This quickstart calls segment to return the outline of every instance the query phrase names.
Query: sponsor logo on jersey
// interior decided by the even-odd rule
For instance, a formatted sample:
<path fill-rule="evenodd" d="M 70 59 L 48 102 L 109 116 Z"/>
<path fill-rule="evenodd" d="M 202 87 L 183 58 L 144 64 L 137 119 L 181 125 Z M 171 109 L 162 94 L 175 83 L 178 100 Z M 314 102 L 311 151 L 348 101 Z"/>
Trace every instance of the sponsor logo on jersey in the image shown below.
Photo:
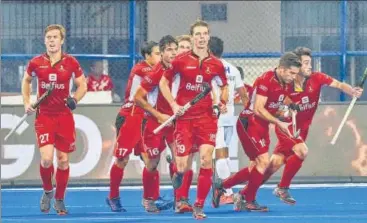
<path fill-rule="evenodd" d="M 142 67 L 142 72 L 148 72 L 152 70 L 151 67 L 144 67 L 143 69 Z"/>
<path fill-rule="evenodd" d="M 196 69 L 198 67 L 192 66 L 187 66 L 186 69 Z"/>
<path fill-rule="evenodd" d="M 264 85 L 259 85 L 259 88 L 264 91 L 268 91 L 268 88 Z"/>
<path fill-rule="evenodd" d="M 65 89 L 65 85 L 63 84 L 58 84 L 54 82 L 52 84 L 54 85 L 54 89 L 61 90 Z M 47 83 L 43 81 L 41 81 L 41 89 L 49 89 L 51 84 L 52 83 Z"/>
<path fill-rule="evenodd" d="M 190 91 L 193 91 L 200 92 L 204 91 L 204 88 L 202 84 L 198 83 L 195 84 L 189 83 L 186 84 L 186 89 Z"/>

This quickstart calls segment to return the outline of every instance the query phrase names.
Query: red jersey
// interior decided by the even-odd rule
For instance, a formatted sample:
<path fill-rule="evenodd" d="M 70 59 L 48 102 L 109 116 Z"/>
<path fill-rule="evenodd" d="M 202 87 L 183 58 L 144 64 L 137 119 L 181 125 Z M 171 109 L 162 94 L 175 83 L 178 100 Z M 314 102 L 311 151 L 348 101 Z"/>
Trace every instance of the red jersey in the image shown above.
<path fill-rule="evenodd" d="M 56 63 L 52 66 L 48 55 L 46 53 L 35 57 L 30 60 L 26 69 L 27 73 L 33 77 L 37 77 L 38 83 L 37 93 L 37 97 L 41 96 L 45 92 L 52 82 L 54 85 L 54 90 L 47 99 L 40 104 L 38 112 L 42 113 L 51 114 L 60 114 L 71 113 L 70 109 L 65 105 L 65 99 L 69 96 L 70 92 L 70 81 L 73 75 L 77 78 L 83 75 L 83 71 L 79 63 L 73 56 L 63 53 L 61 59 Z"/>
<path fill-rule="evenodd" d="M 199 57 L 191 51 L 188 51 L 177 56 L 172 62 L 172 69 L 167 70 L 163 75 L 169 80 L 173 80 L 172 85 L 172 93 L 176 98 L 177 103 L 182 106 L 196 97 L 199 93 L 203 91 L 203 83 L 211 83 L 213 79 L 216 81 L 218 86 L 222 86 L 227 85 L 227 80 L 223 63 L 217 58 L 211 54 L 200 62 Z M 213 112 L 212 109 L 212 99 L 210 93 L 201 100 L 187 111 L 186 111 L 184 115 L 179 117 L 181 119 L 188 119 L 199 118 L 205 116 L 211 116 Z"/>
<path fill-rule="evenodd" d="M 87 78 L 87 85 L 88 91 L 111 91 L 113 88 L 114 87 L 113 82 L 110 76 L 105 74 L 102 74 L 98 80 L 94 75 L 89 74 Z"/>
<path fill-rule="evenodd" d="M 293 102 L 299 105 L 300 111 L 296 116 L 297 124 L 301 127 L 303 126 L 308 128 L 310 124 L 311 126 L 312 119 L 317 109 L 321 91 L 323 85 L 329 85 L 333 82 L 333 78 L 323 73 L 319 72 L 313 72 L 310 77 L 305 80 L 302 91 L 298 91 L 293 87 L 289 96 L 292 101 Z"/>
<path fill-rule="evenodd" d="M 173 112 L 169 104 L 164 97 L 161 92 L 159 88 L 159 83 L 162 76 L 165 71 L 170 68 L 166 67 L 163 63 L 158 63 L 158 64 L 154 66 L 152 72 L 147 75 L 146 75 L 141 83 L 141 87 L 145 89 L 148 93 L 148 101 L 155 109 L 161 113 L 169 115 L 173 115 Z"/>
<path fill-rule="evenodd" d="M 144 114 L 144 110 L 141 108 L 135 105 L 134 101 L 134 97 L 137 90 L 141 82 L 146 75 L 148 73 L 152 71 L 152 67 L 145 61 L 142 61 L 136 64 L 135 64 L 130 73 L 130 74 L 125 92 L 125 97 L 124 102 L 122 106 L 119 111 L 120 115 L 131 114 Z"/>
<path fill-rule="evenodd" d="M 267 101 L 265 107 L 270 114 L 275 115 L 279 108 L 283 103 L 284 99 L 290 94 L 291 84 L 281 85 L 280 81 L 276 75 L 275 70 L 271 70 L 266 72 L 257 78 L 254 83 L 253 88 L 254 88 L 250 105 L 250 109 L 253 110 L 254 102 L 256 95 L 260 95 L 266 97 L 267 97 Z M 260 124 L 264 126 L 268 126 L 269 122 L 265 120 L 258 116 L 255 116 L 254 120 Z"/>

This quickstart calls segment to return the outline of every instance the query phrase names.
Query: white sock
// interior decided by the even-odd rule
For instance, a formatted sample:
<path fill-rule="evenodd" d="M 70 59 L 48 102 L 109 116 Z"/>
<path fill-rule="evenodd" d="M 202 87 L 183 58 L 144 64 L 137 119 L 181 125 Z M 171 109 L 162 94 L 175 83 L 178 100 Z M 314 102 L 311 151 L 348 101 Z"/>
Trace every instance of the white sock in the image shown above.
<path fill-rule="evenodd" d="M 219 177 L 219 178 L 224 179 L 228 178 L 230 175 L 231 174 L 230 169 L 229 162 L 229 158 L 223 158 L 225 159 L 220 159 L 216 160 L 216 170 Z M 230 195 L 233 194 L 233 190 L 230 188 L 228 189 L 226 189 L 226 195 Z"/>

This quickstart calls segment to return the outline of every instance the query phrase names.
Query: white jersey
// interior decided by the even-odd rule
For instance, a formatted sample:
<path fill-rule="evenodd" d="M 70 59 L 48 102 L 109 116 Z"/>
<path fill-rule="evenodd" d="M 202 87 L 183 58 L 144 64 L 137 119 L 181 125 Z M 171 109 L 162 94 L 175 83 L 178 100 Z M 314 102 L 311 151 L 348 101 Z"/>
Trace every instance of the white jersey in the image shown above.
<path fill-rule="evenodd" d="M 223 59 L 221 59 L 221 60 L 226 71 L 226 75 L 228 84 L 229 96 L 227 104 L 227 113 L 223 114 L 221 114 L 219 119 L 218 122 L 218 126 L 232 126 L 236 123 L 233 117 L 234 115 L 234 105 L 235 91 L 236 89 L 244 86 L 241 77 L 239 70 L 234 66 Z M 216 103 L 219 103 L 220 93 L 220 89 L 216 83 L 212 81 L 212 86 L 215 92 L 216 96 Z"/>

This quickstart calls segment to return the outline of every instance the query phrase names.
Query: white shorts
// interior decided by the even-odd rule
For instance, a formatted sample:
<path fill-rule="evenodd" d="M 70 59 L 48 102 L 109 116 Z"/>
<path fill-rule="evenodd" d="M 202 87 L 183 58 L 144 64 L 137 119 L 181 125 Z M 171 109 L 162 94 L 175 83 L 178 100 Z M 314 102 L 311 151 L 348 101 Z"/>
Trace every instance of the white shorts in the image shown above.
<path fill-rule="evenodd" d="M 217 149 L 224 148 L 229 148 L 232 139 L 233 131 L 234 127 L 232 126 L 222 126 L 218 128 L 216 136 L 216 144 L 215 148 Z"/>

